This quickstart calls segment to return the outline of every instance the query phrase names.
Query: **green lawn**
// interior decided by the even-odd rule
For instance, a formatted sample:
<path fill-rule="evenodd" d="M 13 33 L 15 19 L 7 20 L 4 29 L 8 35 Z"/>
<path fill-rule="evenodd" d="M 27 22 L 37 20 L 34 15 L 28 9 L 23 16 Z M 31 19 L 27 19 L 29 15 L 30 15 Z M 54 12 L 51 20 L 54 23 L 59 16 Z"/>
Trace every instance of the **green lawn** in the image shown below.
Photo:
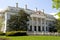
<path fill-rule="evenodd" d="M 8 37 L 4 36 L 0 36 L 0 38 L 10 38 L 12 40 L 60 40 L 60 36 L 17 36 L 13 37 L 9 36 L 10 37 L 6 36 Z"/>

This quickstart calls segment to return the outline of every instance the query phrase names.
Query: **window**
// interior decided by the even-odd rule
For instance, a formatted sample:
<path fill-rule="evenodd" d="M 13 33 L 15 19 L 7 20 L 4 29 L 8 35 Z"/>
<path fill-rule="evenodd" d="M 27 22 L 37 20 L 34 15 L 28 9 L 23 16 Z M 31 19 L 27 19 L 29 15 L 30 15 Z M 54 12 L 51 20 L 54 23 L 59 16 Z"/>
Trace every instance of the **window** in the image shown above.
<path fill-rule="evenodd" d="M 41 31 L 40 26 L 38 26 L 38 31 Z"/>
<path fill-rule="evenodd" d="M 46 24 L 47 26 L 47 21 Z"/>
<path fill-rule="evenodd" d="M 48 27 L 46 27 L 46 31 L 48 31 Z"/>
<path fill-rule="evenodd" d="M 44 25 L 42 28 L 42 31 L 44 31 Z"/>
<path fill-rule="evenodd" d="M 44 18 L 42 21 L 42 24 L 44 24 Z"/>
<path fill-rule="evenodd" d="M 39 13 L 40 15 L 40 12 Z"/>
<path fill-rule="evenodd" d="M 34 26 L 34 31 L 36 31 L 36 26 Z"/>
<path fill-rule="evenodd" d="M 32 31 L 32 26 L 30 26 L 30 31 Z"/>

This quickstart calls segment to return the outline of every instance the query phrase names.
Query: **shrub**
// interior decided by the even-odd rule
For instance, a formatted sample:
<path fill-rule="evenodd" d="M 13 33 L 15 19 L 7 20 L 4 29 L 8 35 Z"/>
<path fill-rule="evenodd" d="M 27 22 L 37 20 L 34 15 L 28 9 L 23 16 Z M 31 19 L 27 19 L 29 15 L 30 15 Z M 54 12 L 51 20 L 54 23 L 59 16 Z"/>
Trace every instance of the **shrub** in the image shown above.
<path fill-rule="evenodd" d="M 60 30 L 58 30 L 58 33 L 60 33 Z"/>
<path fill-rule="evenodd" d="M 0 35 L 5 35 L 5 33 L 1 32 L 0 31 Z"/>
<path fill-rule="evenodd" d="M 27 35 L 26 32 L 22 31 L 12 31 L 10 32 L 6 32 L 6 36 L 22 36 Z"/>
<path fill-rule="evenodd" d="M 10 32 L 6 32 L 6 36 L 12 35 L 16 33 L 17 32 L 12 31 Z"/>

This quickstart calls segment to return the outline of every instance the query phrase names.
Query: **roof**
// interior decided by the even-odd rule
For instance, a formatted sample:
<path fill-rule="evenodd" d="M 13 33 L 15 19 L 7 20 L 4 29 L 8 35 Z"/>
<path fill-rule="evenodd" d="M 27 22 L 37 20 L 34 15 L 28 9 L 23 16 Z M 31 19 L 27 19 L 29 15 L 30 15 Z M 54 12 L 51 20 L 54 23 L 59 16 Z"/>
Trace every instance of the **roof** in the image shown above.
<path fill-rule="evenodd" d="M 5 12 L 4 11 L 10 11 L 15 13 L 22 9 L 24 10 L 29 14 L 36 14 L 38 12 L 42 14 L 43 14 L 43 13 L 44 12 L 40 11 L 35 12 L 34 10 L 21 8 L 19 6 L 18 8 L 16 7 L 8 6 L 6 9 L 5 8 L 3 12 L 0 12 L 1 13 Z M 54 18 L 54 16 L 49 14 L 47 14 L 45 13 L 44 14 L 46 17 L 50 18 Z"/>

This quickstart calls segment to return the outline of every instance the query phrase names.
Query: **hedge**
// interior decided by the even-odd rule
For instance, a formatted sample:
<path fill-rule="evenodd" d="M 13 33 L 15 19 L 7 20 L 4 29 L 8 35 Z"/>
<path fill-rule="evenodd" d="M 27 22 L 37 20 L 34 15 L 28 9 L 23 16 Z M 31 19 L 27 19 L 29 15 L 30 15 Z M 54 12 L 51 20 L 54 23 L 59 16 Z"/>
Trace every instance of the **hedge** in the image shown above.
<path fill-rule="evenodd" d="M 27 31 L 9 31 L 11 32 L 6 32 L 6 36 L 22 36 L 27 35 L 26 32 Z"/>

